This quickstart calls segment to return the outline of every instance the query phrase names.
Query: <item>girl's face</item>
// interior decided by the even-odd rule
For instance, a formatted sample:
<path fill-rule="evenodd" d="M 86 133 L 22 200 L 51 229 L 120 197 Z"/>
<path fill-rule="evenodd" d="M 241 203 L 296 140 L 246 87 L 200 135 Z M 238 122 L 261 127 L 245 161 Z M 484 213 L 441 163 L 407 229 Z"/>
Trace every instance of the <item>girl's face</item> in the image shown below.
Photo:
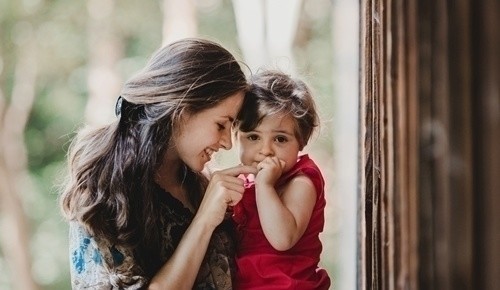
<path fill-rule="evenodd" d="M 174 133 L 172 143 L 174 146 L 167 150 L 167 158 L 172 159 L 180 159 L 191 169 L 199 172 L 203 169 L 205 164 L 211 159 L 211 155 L 216 152 L 221 148 L 228 150 L 232 147 L 231 136 L 231 128 L 233 123 L 242 104 L 244 96 L 244 92 L 238 92 L 226 99 L 216 106 L 194 114 L 188 114 L 183 116 L 178 130 Z"/>
<path fill-rule="evenodd" d="M 239 147 L 239 153 L 240 161 L 245 165 L 251 165 L 255 166 L 268 156 L 274 156 L 286 162 L 283 172 L 290 170 L 297 161 L 300 146 L 299 142 L 294 133 L 296 124 L 290 115 L 271 115 L 263 118 L 262 122 L 252 131 L 248 132 L 243 132 L 239 131 L 237 135 L 237 139 Z"/>

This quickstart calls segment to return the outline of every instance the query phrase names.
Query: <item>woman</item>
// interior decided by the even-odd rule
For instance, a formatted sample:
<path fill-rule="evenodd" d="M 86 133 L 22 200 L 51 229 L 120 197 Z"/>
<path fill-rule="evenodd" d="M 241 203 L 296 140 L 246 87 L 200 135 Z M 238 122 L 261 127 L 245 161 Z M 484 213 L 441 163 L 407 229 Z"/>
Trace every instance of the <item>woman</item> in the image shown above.
<path fill-rule="evenodd" d="M 252 166 L 240 166 L 213 173 L 210 180 L 202 174 L 204 166 L 218 149 L 231 149 L 231 127 L 243 102 L 247 84 L 239 64 L 229 52 L 216 43 L 199 39 L 184 39 L 171 44 L 157 51 L 143 70 L 125 84 L 116 106 L 118 120 L 101 128 L 81 131 L 72 143 L 69 154 L 69 180 L 61 198 L 62 213 L 70 222 L 71 279 L 73 289 L 118 289 L 232 289 L 233 245 L 225 223 L 226 209 L 239 201 L 244 190 L 239 174 L 256 173 Z"/>

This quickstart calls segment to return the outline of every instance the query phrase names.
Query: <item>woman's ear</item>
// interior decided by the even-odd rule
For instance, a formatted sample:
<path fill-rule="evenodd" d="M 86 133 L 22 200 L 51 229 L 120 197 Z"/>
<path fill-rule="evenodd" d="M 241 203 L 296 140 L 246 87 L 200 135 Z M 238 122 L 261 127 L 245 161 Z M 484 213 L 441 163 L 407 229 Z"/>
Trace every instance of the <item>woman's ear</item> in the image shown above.
<path fill-rule="evenodd" d="M 172 120 L 172 138 L 176 138 L 182 134 L 182 131 L 185 125 L 191 116 L 191 114 L 185 110 L 184 110 L 178 114 L 177 117 Z"/>

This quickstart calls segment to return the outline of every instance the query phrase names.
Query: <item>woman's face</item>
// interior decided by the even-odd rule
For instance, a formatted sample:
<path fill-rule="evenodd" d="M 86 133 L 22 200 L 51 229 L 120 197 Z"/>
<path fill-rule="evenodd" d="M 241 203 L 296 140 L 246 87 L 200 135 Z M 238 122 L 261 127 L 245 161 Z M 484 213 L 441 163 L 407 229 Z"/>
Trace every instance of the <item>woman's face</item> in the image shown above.
<path fill-rule="evenodd" d="M 178 131 L 174 133 L 172 142 L 174 146 L 167 150 L 168 158 L 177 158 L 181 160 L 191 169 L 199 172 L 203 169 L 205 164 L 211 159 L 211 155 L 216 152 L 221 148 L 228 150 L 232 147 L 231 136 L 231 127 L 242 104 L 244 96 L 244 92 L 239 92 L 227 98 L 216 106 L 197 113 L 184 115 L 182 118 Z"/>

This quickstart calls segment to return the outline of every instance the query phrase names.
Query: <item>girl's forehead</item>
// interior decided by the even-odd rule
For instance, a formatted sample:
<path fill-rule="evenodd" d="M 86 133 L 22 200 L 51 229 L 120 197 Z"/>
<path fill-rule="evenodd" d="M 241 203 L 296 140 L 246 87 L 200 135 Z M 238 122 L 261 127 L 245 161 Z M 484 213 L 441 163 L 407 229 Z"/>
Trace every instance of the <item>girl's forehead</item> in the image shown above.
<path fill-rule="evenodd" d="M 257 128 L 261 127 L 284 128 L 294 128 L 298 125 L 297 124 L 292 116 L 288 114 L 277 113 L 277 114 L 268 115 L 263 118 L 261 122 L 257 127 Z"/>

